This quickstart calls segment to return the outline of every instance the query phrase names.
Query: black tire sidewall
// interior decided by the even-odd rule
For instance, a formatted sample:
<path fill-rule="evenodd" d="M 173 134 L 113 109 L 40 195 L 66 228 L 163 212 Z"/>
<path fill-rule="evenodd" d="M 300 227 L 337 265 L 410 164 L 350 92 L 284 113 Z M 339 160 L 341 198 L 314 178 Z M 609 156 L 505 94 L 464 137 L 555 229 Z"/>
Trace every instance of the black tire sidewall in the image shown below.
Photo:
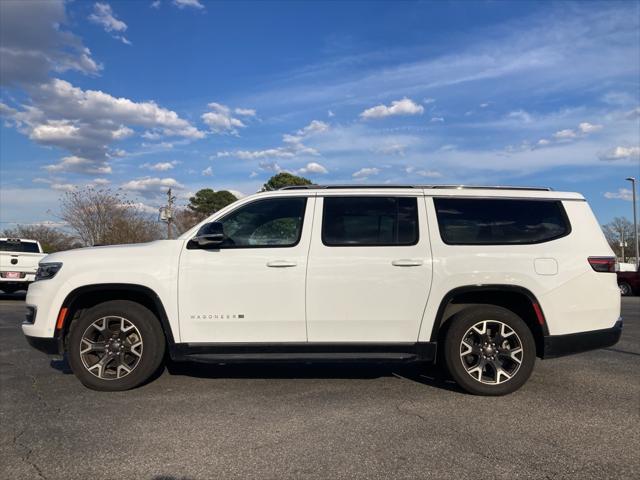
<path fill-rule="evenodd" d="M 102 391 L 119 391 L 131 389 L 140 385 L 150 378 L 157 370 L 162 362 L 165 349 L 165 339 L 159 321 L 149 309 L 135 302 L 123 300 L 115 300 L 98 304 L 84 311 L 71 325 L 66 340 L 66 348 L 71 369 L 81 382 L 89 388 Z M 80 357 L 80 341 L 85 330 L 95 321 L 106 316 L 118 316 L 126 318 L 138 328 L 142 337 L 143 345 L 142 357 L 134 370 L 129 374 L 120 379 L 106 380 L 98 378 L 85 368 Z"/>
<path fill-rule="evenodd" d="M 619 286 L 621 293 L 622 296 L 629 296 L 632 294 L 632 290 L 629 284 L 625 283 L 621 283 Z"/>
<path fill-rule="evenodd" d="M 517 315 L 511 311 L 501 307 L 493 306 L 480 306 L 476 307 L 470 307 L 456 314 L 449 320 L 450 324 L 445 339 L 444 356 L 448 371 L 457 383 L 467 392 L 478 395 L 497 396 L 509 394 L 520 388 L 529 378 L 534 368 L 536 356 L 536 348 L 534 338 L 527 324 Z M 482 320 L 497 320 L 506 324 L 515 331 L 521 340 L 523 351 L 523 360 L 519 369 L 511 379 L 498 385 L 492 385 L 484 384 L 472 378 L 465 370 L 460 357 L 460 344 L 465 333 L 474 325 Z"/>

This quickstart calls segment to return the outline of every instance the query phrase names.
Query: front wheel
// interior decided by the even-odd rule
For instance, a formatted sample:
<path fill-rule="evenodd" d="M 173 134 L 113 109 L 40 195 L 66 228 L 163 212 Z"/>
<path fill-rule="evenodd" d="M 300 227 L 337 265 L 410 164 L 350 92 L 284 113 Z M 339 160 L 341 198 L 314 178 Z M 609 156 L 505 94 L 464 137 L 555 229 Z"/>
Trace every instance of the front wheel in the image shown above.
<path fill-rule="evenodd" d="M 445 339 L 445 362 L 450 373 L 456 382 L 470 394 L 497 396 L 512 393 L 523 385 L 531 374 L 535 363 L 536 351 L 535 343 L 530 329 L 521 318 L 509 310 L 495 306 L 468 307 L 453 317 Z"/>
<path fill-rule="evenodd" d="M 134 388 L 148 380 L 158 369 L 163 359 L 165 348 L 165 340 L 159 321 L 152 312 L 145 307 L 132 301 L 116 300 L 99 304 L 85 311 L 71 324 L 67 340 L 67 349 L 72 370 L 84 385 L 94 390 L 107 391 L 119 391 Z"/>

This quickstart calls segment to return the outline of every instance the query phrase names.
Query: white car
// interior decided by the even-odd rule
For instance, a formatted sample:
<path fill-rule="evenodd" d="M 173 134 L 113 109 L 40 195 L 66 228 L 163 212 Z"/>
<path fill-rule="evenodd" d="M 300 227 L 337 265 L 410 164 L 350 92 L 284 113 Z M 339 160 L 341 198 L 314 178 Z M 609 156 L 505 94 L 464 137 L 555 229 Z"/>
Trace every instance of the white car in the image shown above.
<path fill-rule="evenodd" d="M 47 255 L 43 251 L 38 241 L 28 239 L 6 238 L 0 238 L 0 290 L 6 293 L 13 293 L 19 290 L 27 290 L 28 287 L 34 280 L 39 261 Z"/>
<path fill-rule="evenodd" d="M 620 294 L 616 281 L 615 258 L 587 202 L 580 194 L 530 188 L 430 186 L 310 186 L 256 194 L 227 206 L 177 239 L 145 244 L 88 248 L 53 254 L 44 259 L 26 298 L 28 314 L 22 330 L 32 345 L 47 352 L 67 353 L 72 369 L 83 384 L 96 390 L 126 390 L 146 382 L 162 363 L 166 351 L 172 359 L 214 362 L 320 361 L 443 362 L 460 387 L 475 394 L 502 395 L 520 388 L 531 374 L 536 357 L 546 358 L 614 345 L 621 335 Z"/>

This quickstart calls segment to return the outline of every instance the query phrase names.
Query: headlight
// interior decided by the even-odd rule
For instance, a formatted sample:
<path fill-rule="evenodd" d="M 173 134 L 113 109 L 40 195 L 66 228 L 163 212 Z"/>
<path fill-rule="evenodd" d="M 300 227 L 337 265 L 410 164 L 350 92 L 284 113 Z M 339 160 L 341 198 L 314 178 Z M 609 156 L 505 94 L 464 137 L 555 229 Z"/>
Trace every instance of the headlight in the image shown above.
<path fill-rule="evenodd" d="M 62 267 L 62 263 L 40 263 L 36 273 L 35 280 L 36 281 L 53 278 Z"/>

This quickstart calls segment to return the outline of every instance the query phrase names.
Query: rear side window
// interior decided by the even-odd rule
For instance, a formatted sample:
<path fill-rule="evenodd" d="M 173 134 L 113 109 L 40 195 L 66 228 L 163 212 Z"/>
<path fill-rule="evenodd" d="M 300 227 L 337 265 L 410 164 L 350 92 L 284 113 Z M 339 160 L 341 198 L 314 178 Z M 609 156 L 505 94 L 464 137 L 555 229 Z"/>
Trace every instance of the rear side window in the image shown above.
<path fill-rule="evenodd" d="M 417 199 L 413 197 L 324 197 L 322 240 L 326 246 L 391 246 L 414 245 L 418 242 L 418 226 Z"/>
<path fill-rule="evenodd" d="M 37 243 L 33 242 L 24 241 L 0 240 L 0 251 L 31 253 L 40 253 Z"/>
<path fill-rule="evenodd" d="M 560 201 L 502 199 L 434 198 L 440 233 L 444 242 L 451 245 L 486 245 L 531 244 L 546 242 L 569 234 L 571 230 L 565 211 Z"/>

